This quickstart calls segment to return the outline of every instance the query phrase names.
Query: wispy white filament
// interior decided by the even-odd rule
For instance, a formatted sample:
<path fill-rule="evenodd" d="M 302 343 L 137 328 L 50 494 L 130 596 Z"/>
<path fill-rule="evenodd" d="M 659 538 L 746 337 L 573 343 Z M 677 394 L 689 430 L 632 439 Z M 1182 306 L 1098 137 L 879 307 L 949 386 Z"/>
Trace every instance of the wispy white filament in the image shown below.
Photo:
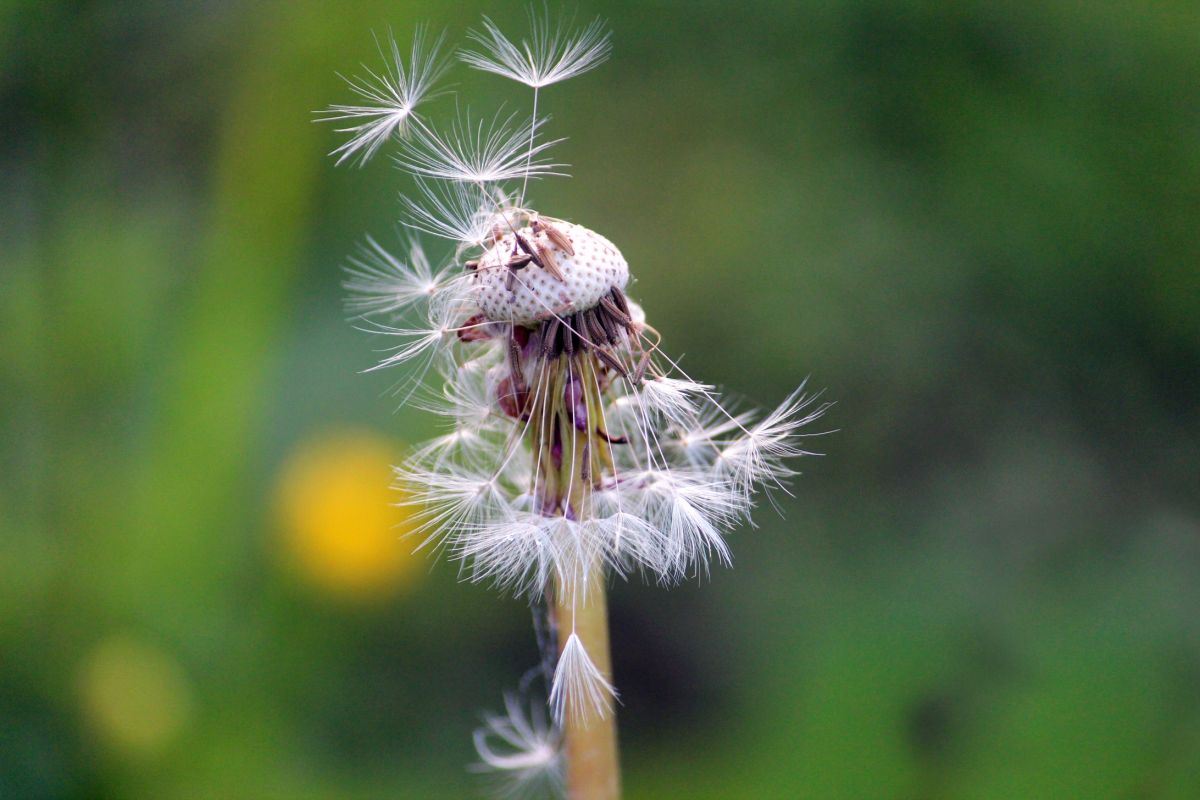
<path fill-rule="evenodd" d="M 422 523 L 418 530 L 428 533 L 429 539 L 443 538 L 446 531 L 475 531 L 485 529 L 499 535 L 504 524 L 515 520 L 516 513 L 512 506 L 512 500 L 516 493 L 501 475 L 489 475 L 485 472 L 454 464 L 448 464 L 437 470 L 423 469 L 414 463 L 396 469 L 398 483 L 403 487 L 407 498 L 401 503 L 419 508 L 422 513 Z"/>
<path fill-rule="evenodd" d="M 349 276 L 343 285 L 350 295 L 347 305 L 351 310 L 361 314 L 374 313 L 389 314 L 399 312 L 419 301 L 428 301 L 449 281 L 458 274 L 456 270 L 435 275 L 422 246 L 415 239 L 409 244 L 408 260 L 402 260 L 387 250 L 369 235 L 356 256 L 349 258 Z"/>
<path fill-rule="evenodd" d="M 403 132 L 419 104 L 430 97 L 433 86 L 449 66 L 449 62 L 438 54 L 444 42 L 444 33 L 429 43 L 426 28 L 418 27 L 414 36 L 410 55 L 407 65 L 395 39 L 389 36 L 385 45 L 377 40 L 377 47 L 386 64 L 380 73 L 364 67 L 366 76 L 345 79 L 352 91 L 364 100 L 364 104 L 334 105 L 323 112 L 322 121 L 347 121 L 351 123 L 337 131 L 351 134 L 350 139 L 333 151 L 338 164 L 355 159 L 365 163 L 395 134 Z"/>
<path fill-rule="evenodd" d="M 552 25 L 547 12 L 541 15 L 530 9 L 530 36 L 515 43 L 499 30 L 490 18 L 484 17 L 482 31 L 470 31 L 469 36 L 480 46 L 481 51 L 464 51 L 459 54 L 460 59 L 474 68 L 500 75 L 536 89 L 575 77 L 602 63 L 611 52 L 610 37 L 601 20 L 595 19 L 578 33 L 569 34 L 561 20 Z"/>
<path fill-rule="evenodd" d="M 510 798 L 525 797 L 538 790 L 557 795 L 563 787 L 563 756 L 561 748 L 561 735 L 544 715 L 544 707 L 539 703 L 525 705 L 515 694 L 505 694 L 505 715 L 485 714 L 483 726 L 475 731 L 474 744 L 480 762 L 473 767 L 477 771 L 491 774 L 496 777 L 500 796 Z"/>
<path fill-rule="evenodd" d="M 731 478 L 745 495 L 751 494 L 759 484 L 781 487 L 785 479 L 797 474 L 786 462 L 791 459 L 814 454 L 799 446 L 802 439 L 801 429 L 821 416 L 828 407 L 828 403 L 817 403 L 818 396 L 807 395 L 803 384 L 765 418 L 722 446 L 716 461 L 717 474 Z"/>
<path fill-rule="evenodd" d="M 551 688 L 550 704 L 557 720 L 564 720 L 568 715 L 585 723 L 589 720 L 604 717 L 611 711 L 612 704 L 617 697 L 615 689 L 595 665 L 577 634 L 571 633 L 559 656 Z"/>
<path fill-rule="evenodd" d="M 405 212 L 404 223 L 413 229 L 466 246 L 483 247 L 495 226 L 504 222 L 504 217 L 495 211 L 494 201 L 475 184 L 434 182 L 416 178 L 418 194 L 401 196 L 401 202 Z"/>
<path fill-rule="evenodd" d="M 687 577 L 690 570 L 696 568 L 706 571 L 713 556 L 722 564 L 731 564 L 731 557 L 723 535 L 748 509 L 740 495 L 726 483 L 692 475 L 685 469 L 646 470 L 636 477 L 637 489 L 630 492 L 629 502 L 651 526 L 663 532 L 666 552 L 660 556 L 666 568 L 664 577 L 676 579 Z"/>
<path fill-rule="evenodd" d="M 663 376 L 644 381 L 641 390 L 643 403 L 648 410 L 662 415 L 675 424 L 685 424 L 699 414 L 699 402 L 703 400 L 704 394 L 712 390 L 712 386 L 682 379 Z"/>
<path fill-rule="evenodd" d="M 567 165 L 549 161 L 541 154 L 563 139 L 536 141 L 536 136 L 544 122 L 544 118 L 531 118 L 523 122 L 517 122 L 517 113 L 503 117 L 497 114 L 489 122 L 482 119 L 472 120 L 469 115 L 460 118 L 443 135 L 426 128 L 414 129 L 412 137 L 404 142 L 402 153 L 395 158 L 403 169 L 419 176 L 484 185 L 505 181 L 564 174 L 559 170 Z"/>

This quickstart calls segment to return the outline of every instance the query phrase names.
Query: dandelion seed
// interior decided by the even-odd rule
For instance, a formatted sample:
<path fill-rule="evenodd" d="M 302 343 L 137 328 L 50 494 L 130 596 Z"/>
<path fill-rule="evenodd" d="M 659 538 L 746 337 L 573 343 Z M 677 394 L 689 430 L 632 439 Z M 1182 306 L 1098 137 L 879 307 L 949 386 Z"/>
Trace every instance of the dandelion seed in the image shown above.
<path fill-rule="evenodd" d="M 511 180 L 565 174 L 557 171 L 567 165 L 548 161 L 538 156 L 563 139 L 531 143 L 546 120 L 534 118 L 516 124 L 517 113 L 504 117 L 497 115 L 487 122 L 465 116 L 456 121 L 445 134 L 440 135 L 426 128 L 415 130 L 411 139 L 403 143 L 403 153 L 395 159 L 402 168 L 417 175 L 451 181 L 459 181 L 482 185 Z"/>
<path fill-rule="evenodd" d="M 647 410 L 664 416 L 668 421 L 683 424 L 696 417 L 700 409 L 699 403 L 703 400 L 703 395 L 714 387 L 686 380 L 661 376 L 653 380 L 644 381 L 641 389 L 642 403 Z"/>
<path fill-rule="evenodd" d="M 490 18 L 483 17 L 483 31 L 471 31 L 468 36 L 482 48 L 482 52 L 466 51 L 459 53 L 459 58 L 471 67 L 503 76 L 536 89 L 575 77 L 601 64 L 611 53 L 610 36 L 601 20 L 595 19 L 579 32 L 570 35 L 561 20 L 552 26 L 548 13 L 539 14 L 531 8 L 529 12 L 530 35 L 517 44 L 504 35 Z"/>
<path fill-rule="evenodd" d="M 401 200 L 406 214 L 405 224 L 415 230 L 455 242 L 462 248 L 483 247 L 495 226 L 505 224 L 505 218 L 498 214 L 496 201 L 474 184 L 434 182 L 416 178 L 419 196 L 403 196 Z"/>
<path fill-rule="evenodd" d="M 781 488 L 786 479 L 797 474 L 788 466 L 787 461 L 815 453 L 803 449 L 799 443 L 804 437 L 800 430 L 822 416 L 829 409 L 830 403 L 817 403 L 817 397 L 806 395 L 802 384 L 779 406 L 764 419 L 724 445 L 720 450 L 716 463 L 718 474 L 730 476 L 745 495 L 752 494 L 756 486 L 765 484 Z"/>
<path fill-rule="evenodd" d="M 376 39 L 379 53 L 386 63 L 382 73 L 365 68 L 366 76 L 345 79 L 352 91 L 367 103 L 356 105 L 331 105 L 324 113 L 320 121 L 334 122 L 347 121 L 355 123 L 338 129 L 339 133 L 352 134 L 349 140 L 334 150 L 331 155 L 337 156 L 337 164 L 356 159 L 364 164 L 394 135 L 402 133 L 413 118 L 418 105 L 434 96 L 431 92 L 437 81 L 449 67 L 449 61 L 438 53 L 444 42 L 444 33 L 429 43 L 427 29 L 419 26 L 414 35 L 409 60 L 406 65 L 397 42 L 389 35 L 386 47 Z"/>
<path fill-rule="evenodd" d="M 342 286 L 351 294 L 346 306 L 358 314 L 393 314 L 404 310 L 417 302 L 430 300 L 458 275 L 450 271 L 435 274 L 419 241 L 410 241 L 408 260 L 403 262 L 371 237 L 367 237 L 365 245 L 361 246 L 358 255 L 349 259 L 349 277 Z"/>
<path fill-rule="evenodd" d="M 505 694 L 505 715 L 486 714 L 483 726 L 475 731 L 474 742 L 480 761 L 474 767 L 475 771 L 492 775 L 500 797 L 515 799 L 528 796 L 539 791 L 557 796 L 563 790 L 563 757 L 561 749 L 561 732 L 551 724 L 537 704 L 524 702 L 514 694 Z"/>
<path fill-rule="evenodd" d="M 606 716 L 617 696 L 614 688 L 594 664 L 578 635 L 572 633 L 561 651 L 554 675 L 550 700 L 556 719 L 564 720 L 569 712 L 582 722 Z"/>

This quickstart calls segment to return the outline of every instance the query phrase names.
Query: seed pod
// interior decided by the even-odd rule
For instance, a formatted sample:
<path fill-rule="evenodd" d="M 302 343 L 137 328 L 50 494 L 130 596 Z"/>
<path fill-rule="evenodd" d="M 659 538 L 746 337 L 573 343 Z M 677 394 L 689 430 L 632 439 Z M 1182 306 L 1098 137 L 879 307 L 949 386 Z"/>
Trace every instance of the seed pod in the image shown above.
<path fill-rule="evenodd" d="M 544 321 L 568 308 L 573 311 L 595 308 L 605 296 L 616 306 L 610 294 L 612 288 L 623 288 L 628 280 L 628 265 L 608 240 L 582 226 L 559 223 L 559 227 L 570 235 L 576 255 L 570 256 L 539 234 L 535 239 L 529 227 L 507 234 L 502 243 L 491 248 L 481 258 L 473 291 L 481 310 L 494 320 L 530 325 Z M 523 270 L 509 289 L 506 266 L 515 257 L 531 257 L 531 263 L 544 268 Z M 625 326 L 623 322 L 616 326 L 623 330 Z M 550 254 L 550 259 L 543 258 L 543 254 Z"/>

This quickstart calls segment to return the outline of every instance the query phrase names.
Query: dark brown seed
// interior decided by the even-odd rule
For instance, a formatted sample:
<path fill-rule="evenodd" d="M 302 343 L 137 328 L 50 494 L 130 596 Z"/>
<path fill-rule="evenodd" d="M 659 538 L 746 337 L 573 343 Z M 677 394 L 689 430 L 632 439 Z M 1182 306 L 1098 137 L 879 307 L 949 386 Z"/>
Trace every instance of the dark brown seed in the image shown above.
<path fill-rule="evenodd" d="M 597 309 L 596 318 L 609 344 L 619 344 L 619 328 L 608 314 L 602 309 Z"/>
<path fill-rule="evenodd" d="M 617 320 L 624 326 L 628 326 L 633 322 L 628 314 L 620 309 L 614 302 L 607 297 L 602 297 L 600 301 L 601 305 Z"/>
<path fill-rule="evenodd" d="M 577 314 L 573 314 L 565 320 L 564 327 L 564 343 L 565 349 L 569 357 L 573 357 L 575 350 L 575 332 L 577 325 Z"/>
<path fill-rule="evenodd" d="M 561 353 L 560 339 L 561 335 L 561 322 L 556 320 L 552 335 L 547 337 L 544 347 L 548 352 L 548 357 L 553 360 L 558 358 Z"/>
<path fill-rule="evenodd" d="M 599 358 L 612 370 L 623 377 L 627 375 L 626 371 L 617 358 L 604 349 L 597 347 L 594 351 Z"/>
<path fill-rule="evenodd" d="M 538 266 L 544 268 L 544 264 L 536 248 L 528 242 L 522 233 L 515 234 L 516 246 L 518 247 L 531 257 L 532 261 Z M 514 248 L 514 256 L 516 251 Z"/>
<path fill-rule="evenodd" d="M 539 247 L 539 252 L 542 262 L 542 267 L 550 274 L 561 282 L 565 281 L 565 277 L 558 266 L 552 251 L 548 248 Z"/>
<path fill-rule="evenodd" d="M 520 352 L 520 346 L 515 338 L 510 338 L 509 343 L 509 354 L 510 368 L 514 382 L 519 388 L 523 381 L 521 375 Z"/>
<path fill-rule="evenodd" d="M 520 255 L 514 256 L 506 263 L 508 267 L 513 270 L 517 270 L 525 268 L 531 262 L 532 258 L 528 255 Z"/>
<path fill-rule="evenodd" d="M 565 350 L 568 333 L 567 327 L 568 323 L 566 319 L 562 317 L 556 338 L 555 357 L 561 356 Z"/>
<path fill-rule="evenodd" d="M 623 314 L 625 319 L 632 323 L 632 316 L 626 299 L 622 291 L 616 287 L 612 287 L 610 293 L 615 303 Z"/>
<path fill-rule="evenodd" d="M 469 260 L 464 264 L 466 271 L 476 271 L 479 265 L 479 260 Z"/>
<path fill-rule="evenodd" d="M 524 414 L 529 392 L 521 369 L 520 354 L 520 344 L 515 336 L 509 340 L 509 358 L 510 374 L 508 379 L 511 383 L 512 393 L 516 402 L 517 412 L 516 417 Z"/>
<path fill-rule="evenodd" d="M 555 348 L 557 335 L 561 324 L 558 317 L 553 317 L 543 325 L 542 358 L 550 357 Z"/>
<path fill-rule="evenodd" d="M 599 346 L 606 340 L 606 334 L 593 308 L 581 314 L 584 330 L 589 341 L 592 346 Z"/>
<path fill-rule="evenodd" d="M 596 309 L 597 313 L 597 317 L 603 327 L 607 340 L 611 343 L 616 344 L 619 340 L 619 321 L 602 306 Z"/>
<path fill-rule="evenodd" d="M 555 245 L 569 256 L 574 256 L 574 251 L 573 246 L 569 238 L 559 229 L 553 225 L 539 220 L 538 224 L 544 231 L 546 235 Z"/>

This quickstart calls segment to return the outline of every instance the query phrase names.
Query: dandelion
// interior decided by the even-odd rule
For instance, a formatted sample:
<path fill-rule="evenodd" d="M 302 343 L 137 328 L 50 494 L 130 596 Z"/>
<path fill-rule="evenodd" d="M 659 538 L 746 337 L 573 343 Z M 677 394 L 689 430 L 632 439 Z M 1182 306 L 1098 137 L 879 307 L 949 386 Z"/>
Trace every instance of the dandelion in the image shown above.
<path fill-rule="evenodd" d="M 766 416 L 731 409 L 712 385 L 692 379 L 669 357 L 643 309 L 627 295 L 630 266 L 615 243 L 585 225 L 544 214 L 524 202 L 528 179 L 561 174 L 546 152 L 557 140 L 537 140 L 546 121 L 536 114 L 537 89 L 585 72 L 609 55 L 609 36 L 597 22 L 573 36 L 535 15 L 531 37 L 515 45 L 489 20 L 471 37 L 483 50 L 459 54 L 466 64 L 525 83 L 535 91 L 533 116 L 518 124 L 516 114 L 458 121 L 443 135 L 424 123 L 414 126 L 395 163 L 416 177 L 416 191 L 403 198 L 407 226 L 454 243 L 438 270 L 417 244 L 401 260 L 370 239 L 351 263 L 351 307 L 379 332 L 400 339 L 378 366 L 416 363 L 418 379 L 435 369 L 441 380 L 415 402 L 445 418 L 449 428 L 395 470 L 422 546 L 459 560 L 466 578 L 529 597 L 552 644 L 544 675 L 549 717 L 537 725 L 511 697 L 504 717 L 488 717 L 476 738 L 482 768 L 510 775 L 506 787 L 521 792 L 537 779 L 557 775 L 571 798 L 614 798 L 618 792 L 614 714 L 617 696 L 610 663 L 605 594 L 609 578 L 640 573 L 667 585 L 733 562 L 726 535 L 746 523 L 763 492 L 786 489 L 808 427 L 828 406 L 801 386 Z"/>

